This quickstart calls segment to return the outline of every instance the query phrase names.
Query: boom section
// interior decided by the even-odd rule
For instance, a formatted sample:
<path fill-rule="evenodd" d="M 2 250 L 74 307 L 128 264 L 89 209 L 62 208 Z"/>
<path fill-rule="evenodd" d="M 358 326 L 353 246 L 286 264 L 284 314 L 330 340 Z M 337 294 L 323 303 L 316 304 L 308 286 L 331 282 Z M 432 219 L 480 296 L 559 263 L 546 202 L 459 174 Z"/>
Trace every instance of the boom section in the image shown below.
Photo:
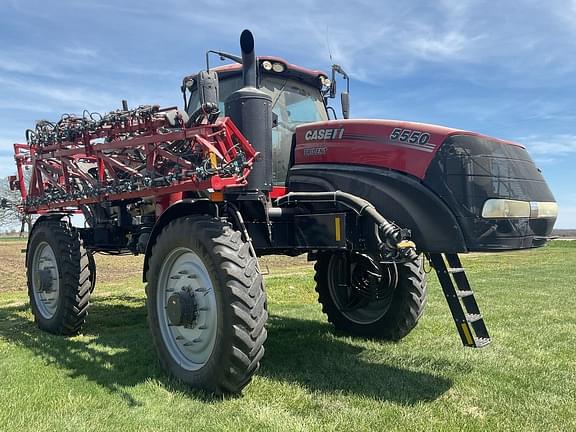
<path fill-rule="evenodd" d="M 18 187 L 22 195 L 24 213 L 35 213 L 70 207 L 75 207 L 107 201 L 120 201 L 187 191 L 207 193 L 245 186 L 253 164 L 258 154 L 229 118 L 210 118 L 206 116 L 195 116 L 195 121 L 189 120 L 187 115 L 174 108 L 160 108 L 156 106 L 142 106 L 135 109 L 114 111 L 103 116 L 93 113 L 82 117 L 64 116 L 58 123 L 38 122 L 35 129 L 27 131 L 27 144 L 15 144 L 14 148 L 19 178 Z M 28 179 L 24 180 L 24 171 L 29 171 Z"/>

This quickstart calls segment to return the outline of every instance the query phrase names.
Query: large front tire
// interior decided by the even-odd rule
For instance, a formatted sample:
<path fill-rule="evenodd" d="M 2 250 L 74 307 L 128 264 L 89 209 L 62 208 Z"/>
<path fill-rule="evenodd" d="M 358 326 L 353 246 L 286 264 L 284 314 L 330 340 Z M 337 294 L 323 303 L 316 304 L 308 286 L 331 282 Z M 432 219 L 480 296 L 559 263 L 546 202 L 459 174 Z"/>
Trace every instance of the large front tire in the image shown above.
<path fill-rule="evenodd" d="M 27 268 L 28 292 L 31 306 L 35 321 L 39 328 L 50 333 L 64 335 L 73 335 L 79 332 L 85 322 L 88 310 L 90 297 L 93 287 L 95 276 L 88 252 L 82 246 L 78 232 L 71 227 L 64 221 L 47 219 L 39 222 L 33 229 L 28 242 L 27 253 Z"/>
<path fill-rule="evenodd" d="M 408 335 L 418 322 L 423 313 L 427 300 L 427 286 L 422 257 L 412 262 L 385 265 L 380 271 L 379 286 L 372 286 L 376 283 L 370 280 L 375 272 L 352 254 L 346 253 L 320 253 L 315 266 L 316 289 L 323 311 L 336 329 L 345 333 L 366 337 L 397 341 Z M 376 299 L 373 294 L 375 290 L 378 294 Z M 351 278 L 349 272 L 354 272 Z M 356 283 L 350 283 L 354 279 Z"/>
<path fill-rule="evenodd" d="M 258 370 L 260 361 L 264 353 L 263 345 L 267 335 L 265 325 L 267 319 L 266 300 L 262 277 L 258 269 L 257 258 L 250 254 L 250 245 L 242 240 L 241 233 L 222 221 L 206 216 L 191 216 L 177 219 L 168 224 L 158 237 L 152 249 L 147 277 L 147 303 L 151 333 L 162 366 L 175 377 L 192 387 L 216 394 L 240 392 L 250 381 L 253 374 Z"/>

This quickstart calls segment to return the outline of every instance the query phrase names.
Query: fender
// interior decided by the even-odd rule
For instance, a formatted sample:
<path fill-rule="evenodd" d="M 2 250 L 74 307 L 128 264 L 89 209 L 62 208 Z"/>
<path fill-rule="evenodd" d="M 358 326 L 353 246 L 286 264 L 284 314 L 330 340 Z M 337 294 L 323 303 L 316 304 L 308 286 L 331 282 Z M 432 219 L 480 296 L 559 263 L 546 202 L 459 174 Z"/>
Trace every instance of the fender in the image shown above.
<path fill-rule="evenodd" d="M 288 179 L 289 191 L 294 192 L 306 191 L 310 192 L 339 190 L 353 194 L 367 200 L 374 205 L 383 216 L 403 228 L 409 228 L 412 233 L 412 238 L 420 251 L 435 253 L 459 253 L 468 251 L 462 231 L 454 214 L 438 196 L 415 178 L 395 171 L 361 166 L 330 164 L 316 164 L 312 165 L 296 165 L 290 169 Z"/>
<path fill-rule="evenodd" d="M 148 267 L 149 258 L 157 237 L 165 226 L 169 224 L 173 220 L 185 216 L 196 214 L 208 214 L 214 216 L 218 216 L 218 206 L 207 199 L 185 199 L 176 202 L 169 206 L 160 216 L 156 221 L 150 235 L 146 248 L 143 266 L 143 274 L 142 278 L 143 282 L 147 282 L 146 275 Z"/>

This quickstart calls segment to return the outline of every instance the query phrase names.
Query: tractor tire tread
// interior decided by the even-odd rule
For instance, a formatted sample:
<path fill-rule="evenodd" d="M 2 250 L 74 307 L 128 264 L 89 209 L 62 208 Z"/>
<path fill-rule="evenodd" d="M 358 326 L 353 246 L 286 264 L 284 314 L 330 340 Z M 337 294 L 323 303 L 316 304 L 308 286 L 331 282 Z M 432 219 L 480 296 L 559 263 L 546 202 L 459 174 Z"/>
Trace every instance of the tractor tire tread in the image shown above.
<path fill-rule="evenodd" d="M 39 328 L 50 333 L 68 336 L 77 334 L 85 323 L 90 303 L 90 297 L 95 279 L 92 272 L 95 267 L 89 257 L 89 252 L 84 248 L 78 233 L 64 221 L 52 220 L 40 221 L 40 226 L 35 226 L 30 236 L 29 245 L 33 243 L 36 236 L 47 232 L 55 240 L 50 245 L 53 249 L 54 253 L 60 260 L 58 268 L 61 283 L 57 309 L 53 318 L 49 320 L 42 318 L 33 305 L 35 321 Z M 31 270 L 31 263 L 27 263 L 28 271 L 28 289 L 31 303 L 35 302 L 30 274 Z M 33 255 L 33 251 L 29 251 L 29 256 Z"/>
<path fill-rule="evenodd" d="M 222 291 L 222 306 L 228 314 L 230 325 L 221 329 L 224 335 L 221 341 L 229 341 L 222 348 L 217 367 L 211 375 L 200 378 L 175 371 L 162 355 L 162 341 L 157 338 L 152 328 L 153 339 L 164 367 L 175 374 L 181 381 L 214 394 L 239 393 L 251 380 L 253 373 L 257 370 L 264 351 L 264 343 L 267 337 L 265 323 L 268 317 L 263 279 L 258 270 L 256 258 L 251 256 L 249 245 L 242 240 L 241 233 L 223 221 L 209 216 L 195 215 L 176 219 L 169 223 L 159 235 L 153 248 L 147 277 L 148 283 L 147 288 L 149 316 L 153 314 L 150 298 L 155 295 L 150 283 L 154 278 L 153 272 L 159 268 L 161 257 L 157 257 L 158 251 L 177 236 L 188 235 L 201 245 L 200 250 L 205 250 L 204 257 L 212 261 L 215 274 L 211 274 L 214 285 L 218 284 Z"/>
<path fill-rule="evenodd" d="M 345 333 L 371 338 L 394 341 L 398 341 L 408 335 L 416 326 L 424 311 L 427 301 L 427 286 L 422 257 L 415 261 L 404 263 L 398 265 L 400 281 L 395 291 L 391 306 L 384 316 L 374 323 L 367 325 L 359 325 L 351 322 L 339 311 L 330 294 L 328 287 L 328 262 L 331 254 L 320 254 L 314 267 L 315 273 L 316 290 L 318 294 L 318 300 L 322 307 L 322 312 L 327 316 L 328 320 L 336 329 Z"/>

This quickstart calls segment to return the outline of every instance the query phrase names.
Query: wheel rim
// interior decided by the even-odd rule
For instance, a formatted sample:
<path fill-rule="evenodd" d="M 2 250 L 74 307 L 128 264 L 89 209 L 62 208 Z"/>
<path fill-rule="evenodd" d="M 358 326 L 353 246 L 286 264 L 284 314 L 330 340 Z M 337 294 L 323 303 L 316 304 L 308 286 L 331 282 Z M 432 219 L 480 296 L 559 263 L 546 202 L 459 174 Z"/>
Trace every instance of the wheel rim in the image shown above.
<path fill-rule="evenodd" d="M 376 298 L 369 298 L 352 284 L 350 276 L 357 269 L 358 263 L 350 259 L 350 254 L 332 255 L 328 264 L 328 273 L 327 277 L 329 294 L 340 313 L 352 322 L 361 325 L 368 325 L 380 321 L 389 310 L 398 281 L 398 272 L 395 264 L 379 265 L 380 277 L 378 289 L 380 296 Z"/>
<path fill-rule="evenodd" d="M 156 303 L 160 329 L 163 340 L 170 355 L 184 370 L 199 370 L 208 360 L 214 348 L 217 331 L 217 304 L 212 282 L 206 267 L 198 255 L 193 251 L 187 248 L 176 248 L 165 258 L 161 268 L 158 283 Z M 193 322 L 182 325 L 176 325 L 171 322 L 167 309 L 170 299 L 174 299 L 174 295 L 189 295 L 193 298 L 195 306 L 195 318 Z"/>
<path fill-rule="evenodd" d="M 32 264 L 32 284 L 34 298 L 38 311 L 43 318 L 50 319 L 55 316 L 58 305 L 58 301 L 60 294 L 60 285 L 59 274 L 56 257 L 52 248 L 47 242 L 41 242 L 37 247 L 34 253 Z"/>

